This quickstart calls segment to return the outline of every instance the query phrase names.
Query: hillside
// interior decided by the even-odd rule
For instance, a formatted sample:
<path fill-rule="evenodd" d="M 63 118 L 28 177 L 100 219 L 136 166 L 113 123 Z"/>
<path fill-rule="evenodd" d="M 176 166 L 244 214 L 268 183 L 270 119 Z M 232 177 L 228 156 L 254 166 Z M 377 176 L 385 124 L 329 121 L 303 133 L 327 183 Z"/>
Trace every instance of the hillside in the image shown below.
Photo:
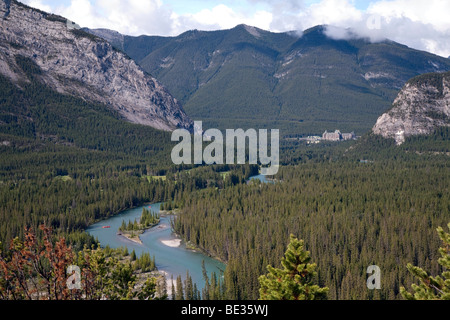
<path fill-rule="evenodd" d="M 406 138 L 413 136 L 424 135 L 428 135 L 442 127 L 450 127 L 450 72 L 445 73 L 435 73 L 425 74 L 414 78 L 408 81 L 395 100 L 391 109 L 380 117 L 373 129 L 373 132 L 386 138 L 393 138 L 397 145 L 404 143 Z"/>
<path fill-rule="evenodd" d="M 282 134 L 296 135 L 305 134 L 320 134 L 326 130 L 354 131 L 359 135 L 369 131 L 378 117 L 390 107 L 396 95 L 408 79 L 423 73 L 450 70 L 450 60 L 431 54 L 415 50 L 391 41 L 371 43 L 361 38 L 347 41 L 330 39 L 324 34 L 325 27 L 320 26 L 304 31 L 301 37 L 295 33 L 274 33 L 244 25 L 240 25 L 232 29 L 208 32 L 192 30 L 175 37 L 142 36 L 138 37 L 120 36 L 110 31 L 90 31 L 109 40 L 136 61 L 148 72 L 160 80 L 183 105 L 191 118 L 204 121 L 209 126 L 222 128 L 239 127 L 262 127 L 282 129 Z"/>
<path fill-rule="evenodd" d="M 26 75 L 29 70 L 23 70 L 23 61 L 33 63 L 39 71 L 34 73 L 35 79 L 59 93 L 76 97 L 92 103 L 99 103 L 107 106 L 123 119 L 130 122 L 142 124 L 164 130 L 172 130 L 178 127 L 191 128 L 192 122 L 186 115 L 181 106 L 157 80 L 150 76 L 131 59 L 102 39 L 75 28 L 62 17 L 46 13 L 24 5 L 16 1 L 2 1 L 0 12 L 1 19 L 0 28 L 0 73 L 19 87 L 23 81 L 28 82 Z"/>

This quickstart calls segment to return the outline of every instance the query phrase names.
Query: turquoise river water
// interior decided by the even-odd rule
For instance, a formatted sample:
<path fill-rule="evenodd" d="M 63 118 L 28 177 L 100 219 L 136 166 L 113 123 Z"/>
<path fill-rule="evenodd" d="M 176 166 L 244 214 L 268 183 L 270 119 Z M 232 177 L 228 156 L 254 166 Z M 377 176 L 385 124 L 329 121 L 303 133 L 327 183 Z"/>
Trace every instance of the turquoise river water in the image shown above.
<path fill-rule="evenodd" d="M 97 239 L 103 247 L 108 245 L 112 248 L 127 247 L 130 253 L 133 249 L 138 256 L 147 251 L 151 256 L 155 256 L 156 264 L 158 270 L 167 272 L 167 280 L 170 281 L 171 275 L 175 279 L 179 274 L 184 280 L 188 269 L 193 281 L 197 284 L 199 289 L 204 288 L 204 282 L 202 272 L 202 261 L 204 261 L 208 275 L 215 271 L 218 276 L 225 270 L 226 265 L 219 261 L 196 251 L 187 248 L 184 242 L 179 239 L 173 232 L 170 222 L 171 216 L 162 214 L 159 225 L 145 231 L 140 237 L 142 244 L 136 243 L 122 236 L 118 235 L 118 230 L 124 219 L 127 224 L 129 220 L 133 221 L 140 218 L 144 206 L 154 212 L 160 213 L 160 203 L 155 203 L 127 210 L 106 220 L 101 221 L 90 226 L 86 231 Z M 253 176 L 249 179 L 257 179 L 265 183 L 269 182 L 264 175 Z M 102 228 L 105 226 L 109 226 L 109 228 Z"/>

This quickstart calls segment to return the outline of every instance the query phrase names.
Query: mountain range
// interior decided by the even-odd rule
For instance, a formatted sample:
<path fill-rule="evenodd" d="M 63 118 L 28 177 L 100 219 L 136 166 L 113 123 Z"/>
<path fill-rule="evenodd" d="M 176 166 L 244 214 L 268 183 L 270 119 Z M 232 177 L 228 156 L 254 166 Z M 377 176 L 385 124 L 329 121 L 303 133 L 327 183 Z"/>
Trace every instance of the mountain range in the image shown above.
<path fill-rule="evenodd" d="M 85 30 L 107 40 L 118 49 L 123 51 L 134 60 L 145 70 L 159 80 L 182 104 L 190 118 L 204 121 L 204 127 L 231 128 L 279 128 L 284 135 L 320 134 L 326 130 L 354 131 L 358 134 L 363 134 L 371 129 L 379 116 L 389 109 L 398 92 L 409 79 L 424 73 L 449 71 L 450 60 L 430 53 L 419 51 L 389 40 L 373 43 L 366 39 L 357 38 L 345 40 L 333 39 L 327 35 L 327 26 L 318 26 L 302 32 L 273 33 L 246 25 L 239 25 L 230 30 L 208 31 L 191 30 L 175 37 L 145 36 L 127 36 L 107 29 Z"/>
<path fill-rule="evenodd" d="M 321 133 L 326 130 L 354 131 L 359 135 L 369 131 L 380 116 L 392 108 L 392 102 L 408 80 L 424 73 L 450 71 L 450 60 L 426 52 L 418 51 L 388 40 L 376 43 L 360 38 L 341 40 L 328 37 L 326 26 L 318 26 L 302 32 L 273 33 L 242 24 L 230 30 L 206 31 L 191 30 L 175 37 L 140 36 L 130 37 L 108 29 L 78 29 L 67 19 L 32 8 L 14 1 L 0 1 L 0 76 L 17 90 L 38 82 L 55 93 L 80 99 L 89 104 L 99 104 L 111 112 L 115 118 L 168 131 L 178 128 L 192 129 L 192 119 L 204 121 L 203 128 L 280 128 L 283 136 L 296 136 Z M 2 108 L 0 116 L 1 132 L 8 133 L 22 131 L 37 124 L 36 117 L 30 116 L 29 101 L 22 93 L 15 94 L 28 101 L 23 107 L 10 107 L 18 103 L 10 100 L 7 108 Z M 52 121 L 54 126 L 64 115 L 59 113 Z M 61 113 L 62 108 L 52 108 L 52 112 Z M 43 132 L 43 136 L 56 135 Z"/>

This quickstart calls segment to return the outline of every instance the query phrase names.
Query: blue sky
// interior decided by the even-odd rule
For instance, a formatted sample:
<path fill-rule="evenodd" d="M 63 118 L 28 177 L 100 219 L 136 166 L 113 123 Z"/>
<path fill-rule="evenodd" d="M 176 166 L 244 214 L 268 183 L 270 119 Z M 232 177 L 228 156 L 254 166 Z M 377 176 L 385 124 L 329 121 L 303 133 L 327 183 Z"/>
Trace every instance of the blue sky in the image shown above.
<path fill-rule="evenodd" d="M 162 0 L 20 0 L 31 6 L 62 15 L 84 27 L 113 29 L 127 35 L 150 35 L 173 36 L 192 29 L 207 30 L 229 29 L 239 24 L 246 24 L 274 32 L 301 31 L 319 24 L 329 25 L 328 36 L 336 38 L 345 38 L 349 36 L 348 27 L 357 34 L 375 41 L 390 39 L 417 49 L 428 51 L 446 57 L 450 56 L 450 1 L 445 0 L 283 0 Z"/>

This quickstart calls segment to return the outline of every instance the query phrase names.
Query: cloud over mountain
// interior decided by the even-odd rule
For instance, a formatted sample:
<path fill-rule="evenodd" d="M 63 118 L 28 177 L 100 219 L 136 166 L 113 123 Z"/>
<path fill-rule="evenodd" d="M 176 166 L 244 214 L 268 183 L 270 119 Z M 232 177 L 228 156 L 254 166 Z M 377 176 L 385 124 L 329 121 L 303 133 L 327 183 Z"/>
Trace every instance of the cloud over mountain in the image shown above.
<path fill-rule="evenodd" d="M 229 0 L 216 1 L 199 8 L 199 1 L 192 1 L 192 12 L 178 12 L 173 0 L 147 0 L 143 1 L 129 0 L 68 0 L 61 2 L 50 0 L 22 0 L 29 5 L 66 16 L 84 27 L 95 28 L 108 28 L 130 35 L 177 35 L 187 30 L 194 29 L 207 30 L 228 29 L 242 23 L 275 32 L 282 32 L 296 30 L 301 31 L 316 25 L 331 25 L 338 28 L 328 30 L 328 34 L 335 38 L 341 37 L 345 38 L 352 34 L 367 37 L 374 41 L 390 39 L 420 50 L 424 50 L 447 57 L 450 55 L 450 21 L 447 16 L 450 11 L 450 2 L 443 0 L 390 0 L 371 1 L 368 5 L 361 7 L 361 2 L 349 0 L 317 0 L 313 1 L 293 0 L 283 1 L 261 0 L 247 0 L 239 3 Z M 350 34 L 344 31 L 347 27 L 354 31 Z"/>

